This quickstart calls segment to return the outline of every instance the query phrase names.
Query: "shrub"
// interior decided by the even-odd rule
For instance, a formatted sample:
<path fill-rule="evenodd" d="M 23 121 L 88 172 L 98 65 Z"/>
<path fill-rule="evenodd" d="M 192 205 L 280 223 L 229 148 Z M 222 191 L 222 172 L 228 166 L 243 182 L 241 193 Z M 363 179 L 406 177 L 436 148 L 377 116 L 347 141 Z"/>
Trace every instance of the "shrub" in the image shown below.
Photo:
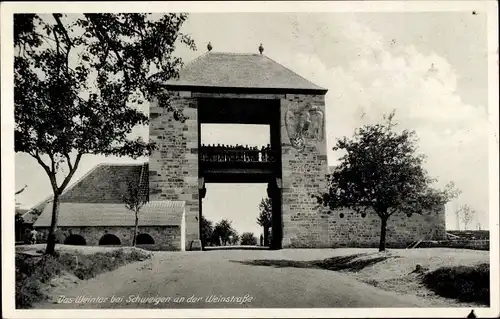
<path fill-rule="evenodd" d="M 40 282 L 36 278 L 24 276 L 25 275 L 18 276 L 16 271 L 16 289 L 15 300 L 16 308 L 20 309 L 29 308 L 36 302 L 43 299 L 43 294 L 41 293 L 41 289 Z"/>
<path fill-rule="evenodd" d="M 16 308 L 28 308 L 32 306 L 32 304 L 43 299 L 43 295 L 41 291 L 41 284 L 49 281 L 53 278 L 61 273 L 63 269 L 62 265 L 57 260 L 55 256 L 45 255 L 41 257 L 29 257 L 20 255 L 16 255 L 15 263 L 16 269 L 16 296 L 15 300 L 16 304 Z"/>
<path fill-rule="evenodd" d="M 146 259 L 150 257 L 151 256 L 147 253 L 137 250 L 133 249 L 127 256 L 127 260 L 133 261 L 137 261 Z"/>
<path fill-rule="evenodd" d="M 482 264 L 475 266 L 465 266 L 443 267 L 423 275 L 422 280 L 423 284 L 440 296 L 456 299 L 465 302 L 475 302 L 487 305 L 490 305 L 489 272 L 489 264 Z"/>

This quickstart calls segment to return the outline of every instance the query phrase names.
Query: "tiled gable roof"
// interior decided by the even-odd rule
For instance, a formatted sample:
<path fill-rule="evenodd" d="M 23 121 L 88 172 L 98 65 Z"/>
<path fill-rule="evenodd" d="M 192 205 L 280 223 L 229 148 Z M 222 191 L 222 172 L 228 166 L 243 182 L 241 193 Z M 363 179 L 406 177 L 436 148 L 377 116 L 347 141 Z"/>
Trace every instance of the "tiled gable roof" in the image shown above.
<path fill-rule="evenodd" d="M 248 54 L 218 53 L 210 52 L 203 55 L 189 63 L 179 71 L 179 79 L 172 79 L 166 82 L 167 87 L 185 86 L 190 87 L 226 88 L 255 89 L 280 89 L 284 91 L 289 90 L 316 91 L 316 93 L 325 94 L 327 90 L 314 84 L 292 71 L 262 54 Z"/>
<path fill-rule="evenodd" d="M 133 211 L 127 209 L 124 204 L 106 203 L 60 203 L 59 212 L 58 226 L 65 227 L 100 226 L 134 226 L 135 222 L 135 215 Z M 139 213 L 139 226 L 168 226 L 181 225 L 182 217 L 184 210 L 186 204 L 182 201 L 153 201 L 145 204 L 141 209 Z M 52 203 L 49 203 L 34 224 L 34 227 L 50 227 L 52 212 Z"/>
<path fill-rule="evenodd" d="M 148 175 L 148 163 L 142 164 L 100 164 L 93 169 L 61 195 L 60 202 L 89 203 L 123 203 L 123 196 L 126 195 L 129 181 L 135 181 L 140 182 L 140 186 L 143 194 L 147 199 L 149 192 Z"/>

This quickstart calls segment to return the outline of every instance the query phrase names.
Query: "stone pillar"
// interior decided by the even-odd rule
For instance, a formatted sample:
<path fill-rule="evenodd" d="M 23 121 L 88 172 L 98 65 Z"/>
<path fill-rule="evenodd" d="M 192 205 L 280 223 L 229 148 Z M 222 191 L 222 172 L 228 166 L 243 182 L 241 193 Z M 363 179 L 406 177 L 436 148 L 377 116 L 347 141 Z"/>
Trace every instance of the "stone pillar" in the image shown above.
<path fill-rule="evenodd" d="M 326 190 L 326 175 L 328 171 L 326 150 L 325 109 L 325 95 L 300 95 L 288 94 L 280 102 L 281 118 L 282 180 L 283 186 L 282 191 L 283 247 L 326 247 L 330 246 L 328 231 L 328 223 L 323 214 L 317 207 L 317 201 L 310 196 Z"/>
<path fill-rule="evenodd" d="M 199 223 L 198 157 L 198 128 L 197 109 L 198 103 L 197 99 L 191 97 L 191 92 L 172 92 L 171 103 L 189 118 L 183 123 L 175 120 L 172 113 L 167 112 L 165 108 L 160 107 L 157 102 L 152 103 L 150 110 L 150 139 L 156 142 L 157 148 L 150 157 L 149 164 L 149 188 L 151 200 L 167 200 L 184 201 L 186 206 L 186 250 L 192 249 L 192 244 L 200 241 Z"/>

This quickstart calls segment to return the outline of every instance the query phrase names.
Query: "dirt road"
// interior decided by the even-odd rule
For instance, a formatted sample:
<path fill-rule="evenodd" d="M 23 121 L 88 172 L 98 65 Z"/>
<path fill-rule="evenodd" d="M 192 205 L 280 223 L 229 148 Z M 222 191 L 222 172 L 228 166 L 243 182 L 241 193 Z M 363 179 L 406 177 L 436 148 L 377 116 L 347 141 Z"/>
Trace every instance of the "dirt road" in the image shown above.
<path fill-rule="evenodd" d="M 51 302 L 46 302 L 36 305 L 35 308 L 55 309 L 65 308 L 229 308 L 250 307 L 265 308 L 358 307 L 435 307 L 426 299 L 382 290 L 358 281 L 348 274 L 319 269 L 312 269 L 247 265 L 240 262 L 258 259 L 292 259 L 313 260 L 321 255 L 325 258 L 325 252 L 320 250 L 283 250 L 281 251 L 221 251 L 199 252 L 158 252 L 150 259 L 143 262 L 131 264 L 81 283 L 77 286 L 58 292 Z"/>

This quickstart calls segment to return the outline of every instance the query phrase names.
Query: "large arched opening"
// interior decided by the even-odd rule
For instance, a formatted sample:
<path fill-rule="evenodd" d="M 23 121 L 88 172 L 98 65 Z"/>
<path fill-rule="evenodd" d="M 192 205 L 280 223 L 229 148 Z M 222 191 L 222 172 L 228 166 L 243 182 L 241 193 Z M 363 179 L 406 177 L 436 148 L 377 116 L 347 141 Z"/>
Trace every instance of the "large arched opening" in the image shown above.
<path fill-rule="evenodd" d="M 121 241 L 120 240 L 116 235 L 112 234 L 104 234 L 99 241 L 99 245 L 109 245 L 107 246 L 114 245 L 121 245 Z"/>
<path fill-rule="evenodd" d="M 139 245 L 150 245 L 155 244 L 153 237 L 148 234 L 144 233 L 142 233 L 137 235 L 136 244 Z"/>
<path fill-rule="evenodd" d="M 71 234 L 65 238 L 64 243 L 66 245 L 86 245 L 86 241 L 84 237 L 80 235 L 75 234 Z"/>

